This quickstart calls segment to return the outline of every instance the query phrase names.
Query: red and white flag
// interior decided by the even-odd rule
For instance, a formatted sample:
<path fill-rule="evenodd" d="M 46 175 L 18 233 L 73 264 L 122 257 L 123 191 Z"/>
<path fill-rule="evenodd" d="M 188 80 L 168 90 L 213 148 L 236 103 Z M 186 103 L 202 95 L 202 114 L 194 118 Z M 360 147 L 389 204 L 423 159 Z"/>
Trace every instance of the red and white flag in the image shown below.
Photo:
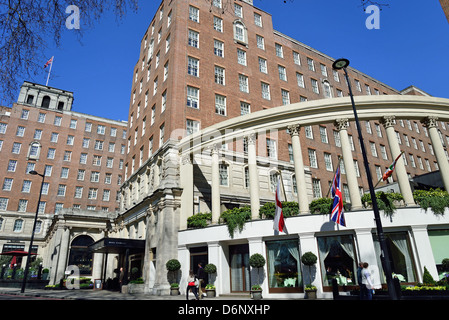
<path fill-rule="evenodd" d="M 49 65 L 53 63 L 53 58 L 54 57 L 50 58 L 44 66 L 44 69 L 48 67 Z"/>
<path fill-rule="evenodd" d="M 275 208 L 274 225 L 273 227 L 275 231 L 282 232 L 285 230 L 286 234 L 287 232 L 285 225 L 284 216 L 283 218 L 282 204 L 280 200 L 280 180 L 279 178 L 278 182 L 275 195 Z"/>

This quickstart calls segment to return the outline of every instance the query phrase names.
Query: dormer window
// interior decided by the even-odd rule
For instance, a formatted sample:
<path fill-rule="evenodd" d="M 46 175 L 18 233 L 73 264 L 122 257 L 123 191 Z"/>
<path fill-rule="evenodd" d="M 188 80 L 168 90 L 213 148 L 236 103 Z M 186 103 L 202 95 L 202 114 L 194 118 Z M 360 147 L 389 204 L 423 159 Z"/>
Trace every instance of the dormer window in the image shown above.
<path fill-rule="evenodd" d="M 51 99 L 49 96 L 44 96 L 42 100 L 41 106 L 42 108 L 46 108 L 48 109 L 50 105 Z"/>

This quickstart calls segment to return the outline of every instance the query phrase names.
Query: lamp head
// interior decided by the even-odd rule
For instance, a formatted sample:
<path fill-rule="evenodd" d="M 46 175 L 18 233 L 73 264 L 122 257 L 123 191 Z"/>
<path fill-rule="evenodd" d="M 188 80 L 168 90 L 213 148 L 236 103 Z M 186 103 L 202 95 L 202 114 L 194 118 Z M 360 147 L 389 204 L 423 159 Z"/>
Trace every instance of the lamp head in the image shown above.
<path fill-rule="evenodd" d="M 349 66 L 349 60 L 344 58 L 343 58 L 336 60 L 333 64 L 333 68 L 338 70 L 341 69 L 345 68 Z"/>

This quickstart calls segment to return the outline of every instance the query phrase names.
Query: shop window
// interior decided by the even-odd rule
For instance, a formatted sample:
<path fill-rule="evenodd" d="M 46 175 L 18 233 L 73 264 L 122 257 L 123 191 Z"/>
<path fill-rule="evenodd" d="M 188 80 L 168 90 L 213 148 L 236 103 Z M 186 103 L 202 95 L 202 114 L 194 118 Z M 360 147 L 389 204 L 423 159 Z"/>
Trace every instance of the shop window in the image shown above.
<path fill-rule="evenodd" d="M 449 269 L 445 268 L 443 264 L 443 259 L 449 258 L 449 245 L 448 247 L 449 239 L 449 230 L 432 230 L 428 232 L 430 241 L 437 269 L 439 275 L 439 279 L 441 279 L 449 273 Z"/>
<path fill-rule="evenodd" d="M 298 292 L 302 287 L 302 278 L 300 270 L 299 244 L 297 240 L 282 240 L 278 241 L 272 241 L 266 242 L 267 251 L 268 281 L 270 292 Z"/>
<path fill-rule="evenodd" d="M 414 266 L 412 253 L 407 232 L 399 232 L 395 233 L 386 233 L 385 236 L 388 248 L 389 248 L 390 259 L 392 266 L 393 275 L 398 278 L 402 282 L 415 282 L 416 280 L 415 266 Z M 376 254 L 379 258 L 381 251 L 380 248 L 380 244 L 377 238 L 377 235 L 373 235 Z M 380 272 L 382 279 L 382 283 L 386 283 L 385 277 L 383 276 L 383 272 Z M 378 259 L 378 265 L 380 271 L 382 267 L 380 259 Z"/>
<path fill-rule="evenodd" d="M 332 280 L 336 278 L 338 285 L 342 286 L 347 285 L 356 285 L 356 272 L 357 268 L 356 263 L 356 255 L 354 247 L 353 238 L 351 235 L 343 235 L 339 236 L 319 237 L 318 241 L 320 264 L 323 282 L 323 286 L 332 286 Z"/>

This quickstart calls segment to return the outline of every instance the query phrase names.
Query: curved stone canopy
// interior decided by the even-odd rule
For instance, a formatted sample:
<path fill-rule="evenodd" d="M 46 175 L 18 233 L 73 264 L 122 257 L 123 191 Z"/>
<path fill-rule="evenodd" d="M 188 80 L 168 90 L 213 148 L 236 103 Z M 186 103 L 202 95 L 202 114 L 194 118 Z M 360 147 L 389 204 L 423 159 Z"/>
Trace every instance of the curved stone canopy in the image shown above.
<path fill-rule="evenodd" d="M 293 124 L 304 126 L 331 123 L 338 119 L 355 120 L 350 97 L 339 97 L 341 98 L 323 99 L 297 103 L 263 110 L 227 120 L 216 124 L 183 138 L 179 143 L 179 150 L 184 154 L 197 152 L 212 145 L 239 139 L 252 133 L 265 132 L 269 130 L 282 130 Z M 423 96 L 403 95 L 370 95 L 368 96 L 356 96 L 354 99 L 359 120 L 367 120 L 380 119 L 387 116 L 393 116 L 398 119 L 418 120 L 422 121 L 431 116 L 443 121 L 449 121 L 449 99 Z"/>

